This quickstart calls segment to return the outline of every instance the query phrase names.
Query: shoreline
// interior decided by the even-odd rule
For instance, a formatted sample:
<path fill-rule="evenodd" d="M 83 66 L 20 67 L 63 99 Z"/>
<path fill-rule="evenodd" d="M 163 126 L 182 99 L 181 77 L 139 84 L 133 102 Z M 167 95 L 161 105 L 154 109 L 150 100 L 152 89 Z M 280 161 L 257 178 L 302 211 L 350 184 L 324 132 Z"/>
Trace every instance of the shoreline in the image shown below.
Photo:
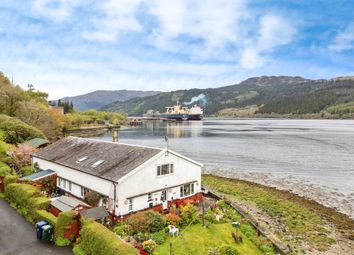
<path fill-rule="evenodd" d="M 294 254 L 305 254 L 318 255 L 316 254 L 335 255 L 350 254 L 354 249 L 354 220 L 347 215 L 340 212 L 332 208 L 325 206 L 314 200 L 300 196 L 290 191 L 284 190 L 250 181 L 246 180 L 203 173 L 203 179 L 209 183 L 206 187 L 217 190 L 236 203 L 258 221 L 260 225 L 265 226 L 270 232 L 275 234 L 288 244 L 294 250 L 299 252 Z M 272 215 L 255 201 L 250 200 L 239 199 L 229 190 L 225 190 L 222 185 L 227 186 L 227 189 L 235 189 L 235 194 L 244 192 L 247 196 L 252 197 L 252 191 L 259 195 L 263 193 L 256 193 L 260 190 L 269 197 L 276 198 L 283 201 L 287 201 L 291 204 L 313 213 L 322 219 L 322 223 L 316 223 L 312 222 L 311 218 L 307 219 L 307 223 L 316 225 L 320 224 L 315 232 L 321 229 L 325 230 L 319 236 L 326 236 L 335 241 L 320 240 L 318 246 L 322 245 L 323 250 L 306 242 L 312 238 L 306 236 L 307 229 L 310 234 L 313 230 L 305 228 L 305 232 L 292 232 L 291 225 L 284 225 L 284 218 L 282 218 L 285 211 L 291 211 L 291 207 L 280 213 L 280 217 Z M 210 178 L 219 181 L 212 187 L 210 185 Z M 236 187 L 241 187 L 241 190 L 236 190 Z M 242 189 L 243 185 L 248 188 Z M 231 186 L 235 183 L 235 187 Z"/>
<path fill-rule="evenodd" d="M 346 197 L 343 193 L 341 193 L 334 190 L 329 190 L 328 187 L 313 184 L 302 179 L 291 176 L 286 177 L 278 176 L 268 172 L 264 173 L 263 172 L 236 170 L 238 169 L 220 168 L 215 168 L 211 169 L 204 169 L 203 174 L 208 174 L 221 177 L 244 181 L 257 184 L 270 188 L 274 188 L 280 191 L 289 192 L 305 199 L 314 201 L 327 208 L 331 208 L 338 212 L 347 216 L 352 220 L 354 220 L 354 192 L 349 193 Z"/>

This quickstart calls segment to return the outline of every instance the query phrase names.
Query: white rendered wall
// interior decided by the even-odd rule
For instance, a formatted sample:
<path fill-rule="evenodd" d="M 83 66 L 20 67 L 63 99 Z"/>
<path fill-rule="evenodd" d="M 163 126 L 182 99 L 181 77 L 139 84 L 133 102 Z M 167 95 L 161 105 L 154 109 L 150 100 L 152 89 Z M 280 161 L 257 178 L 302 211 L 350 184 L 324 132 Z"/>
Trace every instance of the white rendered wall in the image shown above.
<path fill-rule="evenodd" d="M 201 191 L 201 166 L 191 162 L 183 158 L 177 156 L 171 153 L 166 154 L 164 153 L 159 154 L 159 155 L 129 174 L 118 181 L 119 183 L 117 189 L 118 193 L 118 204 L 117 213 L 124 215 L 130 212 L 127 198 L 133 197 L 133 211 L 148 208 L 147 193 L 151 192 L 154 201 L 154 205 L 161 203 L 161 190 L 166 188 L 168 196 L 168 200 L 180 198 L 180 185 L 194 182 L 194 194 Z M 172 174 L 157 176 L 157 166 L 164 164 L 174 164 L 174 171 Z M 140 195 L 142 196 L 135 197 L 135 196 Z"/>
<path fill-rule="evenodd" d="M 97 192 L 103 195 L 113 198 L 114 188 L 112 182 L 103 179 L 95 176 L 91 175 L 63 166 L 56 164 L 52 162 L 34 157 L 32 159 L 33 163 L 38 163 L 39 167 L 44 170 L 49 169 L 53 170 L 53 171 L 57 172 L 58 177 L 61 177 L 72 182 Z M 73 185 L 71 193 L 76 196 L 81 197 L 81 186 L 80 189 L 77 185 Z"/>

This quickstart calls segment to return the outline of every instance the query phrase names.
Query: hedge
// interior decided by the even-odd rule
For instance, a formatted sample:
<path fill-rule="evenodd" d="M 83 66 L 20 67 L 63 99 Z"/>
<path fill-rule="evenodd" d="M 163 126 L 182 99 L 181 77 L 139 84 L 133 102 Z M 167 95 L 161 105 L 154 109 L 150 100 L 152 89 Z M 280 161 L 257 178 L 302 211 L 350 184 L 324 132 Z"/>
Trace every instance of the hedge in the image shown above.
<path fill-rule="evenodd" d="M 8 185 L 5 189 L 5 196 L 7 200 L 11 203 L 15 204 L 16 207 L 25 207 L 28 205 L 29 201 L 30 198 L 39 196 L 40 194 L 36 187 L 33 186 L 28 184 L 13 183 Z"/>
<path fill-rule="evenodd" d="M 139 254 L 137 249 L 130 245 L 121 241 L 114 233 L 102 225 L 94 221 L 90 220 L 82 220 L 82 227 L 80 233 L 80 247 L 84 254 L 107 255 L 114 255 L 118 254 L 123 255 L 137 255 Z"/>
<path fill-rule="evenodd" d="M 41 197 L 35 197 L 30 199 L 30 204 L 32 204 L 35 208 L 43 210 L 47 210 L 49 207 L 51 202 L 48 198 L 44 196 L 39 196 Z"/>
<path fill-rule="evenodd" d="M 5 176 L 9 174 L 11 174 L 12 170 L 11 169 L 8 165 L 1 161 L 0 162 L 0 176 Z"/>
<path fill-rule="evenodd" d="M 86 255 L 84 251 L 82 249 L 80 244 L 76 244 L 73 249 L 73 251 L 74 255 Z"/>
<path fill-rule="evenodd" d="M 36 210 L 41 209 L 47 209 L 50 204 L 50 200 L 46 197 L 40 194 L 39 190 L 35 187 L 29 184 L 16 183 L 12 183 L 5 186 L 5 198 L 9 201 L 11 206 L 17 209 L 18 213 L 22 215 L 28 221 L 33 224 L 35 223 L 37 219 Z"/>
<path fill-rule="evenodd" d="M 56 228 L 57 222 L 57 217 L 55 216 L 51 213 L 45 210 L 35 210 L 34 217 L 36 222 L 43 221 L 43 220 L 46 221 L 55 228 Z"/>
<path fill-rule="evenodd" d="M 54 235 L 55 237 L 55 244 L 58 246 L 66 246 L 70 245 L 72 240 L 68 239 L 67 240 L 64 236 L 65 228 L 69 225 L 74 223 L 77 221 L 74 219 L 76 212 L 74 211 L 63 211 L 65 212 L 61 212 L 58 216 L 57 222 Z"/>
<path fill-rule="evenodd" d="M 16 182 L 18 178 L 17 176 L 12 175 L 8 174 L 10 175 L 6 175 L 4 179 L 4 181 L 5 187 L 10 184 L 15 183 L 16 183 Z"/>

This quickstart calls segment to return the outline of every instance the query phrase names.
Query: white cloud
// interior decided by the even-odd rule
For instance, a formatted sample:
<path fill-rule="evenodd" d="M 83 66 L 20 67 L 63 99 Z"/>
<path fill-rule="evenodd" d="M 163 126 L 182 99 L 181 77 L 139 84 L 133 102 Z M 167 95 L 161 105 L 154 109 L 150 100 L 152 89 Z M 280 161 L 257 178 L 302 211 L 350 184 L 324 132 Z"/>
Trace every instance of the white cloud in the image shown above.
<path fill-rule="evenodd" d="M 78 6 L 82 0 L 34 0 L 33 4 L 32 5 L 32 10 L 36 15 L 49 19 L 53 21 L 58 22 L 65 20 L 71 16 L 74 7 Z"/>
<path fill-rule="evenodd" d="M 297 32 L 296 27 L 292 24 L 290 24 L 288 20 L 280 16 L 272 14 L 267 14 L 260 18 L 260 25 L 258 32 L 258 36 L 246 47 L 241 55 L 241 59 L 240 62 L 241 66 L 247 69 L 250 69 L 262 66 L 267 60 L 265 54 L 271 52 L 277 47 L 288 44 L 292 42 Z"/>
<path fill-rule="evenodd" d="M 92 20 L 93 28 L 82 33 L 83 37 L 89 40 L 93 40 L 110 42 L 114 42 L 118 39 L 119 35 L 122 31 L 133 31 L 138 32 L 142 30 L 142 27 L 139 23 L 136 17 L 137 10 L 142 1 L 138 0 L 122 0 L 118 1 L 114 0 L 108 0 L 104 2 L 97 2 L 95 8 L 104 15 L 100 18 L 95 18 Z"/>
<path fill-rule="evenodd" d="M 249 17 L 246 2 L 242 0 L 238 1 L 226 0 L 211 0 L 207 1 L 199 0 L 190 1 L 186 0 L 171 0 L 169 1 L 161 0 L 148 1 L 149 5 L 148 9 L 150 13 L 158 19 L 158 27 L 154 29 L 154 35 L 158 44 L 185 36 L 198 40 L 202 40 L 206 48 L 215 48 L 222 47 L 229 43 L 238 44 L 241 42 L 245 31 L 241 23 Z"/>
<path fill-rule="evenodd" d="M 333 42 L 330 46 L 329 44 L 329 49 L 333 51 L 338 52 L 354 49 L 354 22 L 352 22 L 342 31 L 338 33 Z"/>

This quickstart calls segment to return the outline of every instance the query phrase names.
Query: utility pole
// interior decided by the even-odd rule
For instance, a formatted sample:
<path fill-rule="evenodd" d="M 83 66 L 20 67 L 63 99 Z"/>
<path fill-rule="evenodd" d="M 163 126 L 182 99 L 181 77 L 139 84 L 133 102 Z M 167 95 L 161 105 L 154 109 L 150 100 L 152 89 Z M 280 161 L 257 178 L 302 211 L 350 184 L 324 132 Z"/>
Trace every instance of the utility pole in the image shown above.
<path fill-rule="evenodd" d="M 205 213 L 204 200 L 202 203 L 202 223 L 205 228 Z"/>

